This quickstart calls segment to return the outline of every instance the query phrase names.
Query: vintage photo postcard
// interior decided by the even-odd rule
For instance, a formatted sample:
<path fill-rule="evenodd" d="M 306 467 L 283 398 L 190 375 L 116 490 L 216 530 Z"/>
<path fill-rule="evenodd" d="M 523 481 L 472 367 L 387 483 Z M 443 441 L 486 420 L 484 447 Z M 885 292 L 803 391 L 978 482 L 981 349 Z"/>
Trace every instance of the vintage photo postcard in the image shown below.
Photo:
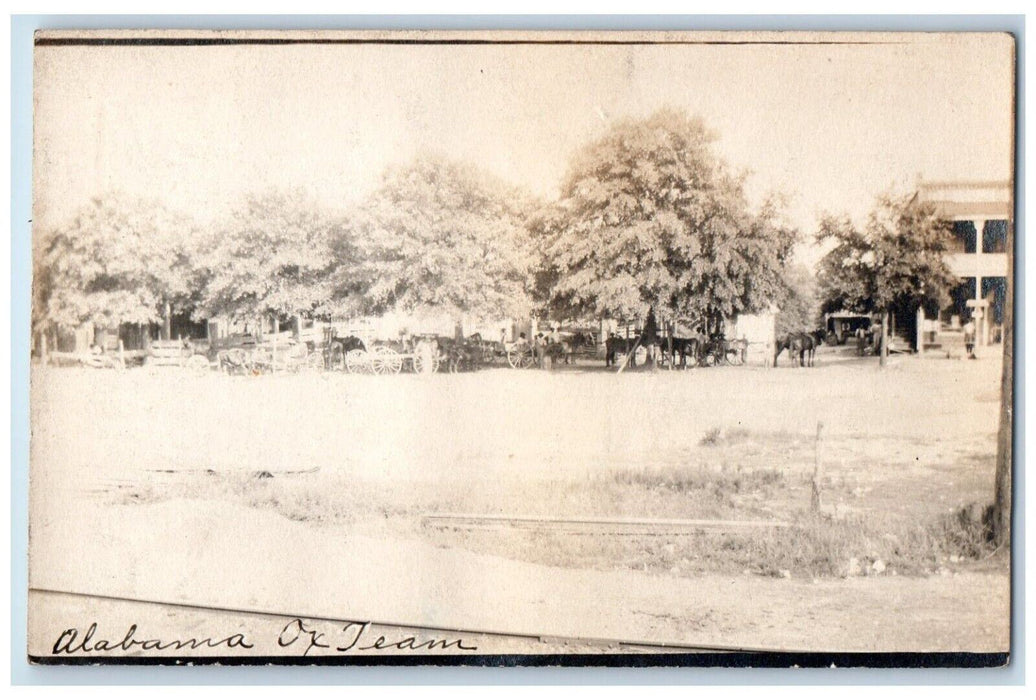
<path fill-rule="evenodd" d="M 232 661 L 303 663 L 622 663 L 656 664 L 870 663 L 880 653 L 889 663 L 1000 666 L 1010 661 L 1015 41 L 1009 34 L 836 33 L 43 31 L 35 36 L 28 656 L 38 663 Z"/>

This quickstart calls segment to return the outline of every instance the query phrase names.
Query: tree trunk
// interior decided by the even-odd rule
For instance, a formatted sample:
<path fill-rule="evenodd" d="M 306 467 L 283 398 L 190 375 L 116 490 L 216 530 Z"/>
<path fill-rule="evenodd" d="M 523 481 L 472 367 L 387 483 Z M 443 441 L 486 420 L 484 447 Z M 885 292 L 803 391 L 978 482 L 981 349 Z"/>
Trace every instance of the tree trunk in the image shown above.
<path fill-rule="evenodd" d="M 924 307 L 920 305 L 916 313 L 916 320 L 915 337 L 916 351 L 919 356 L 923 356 L 924 352 L 924 336 L 925 316 Z"/>
<path fill-rule="evenodd" d="M 674 326 L 673 322 L 670 322 L 667 327 L 667 354 L 668 366 L 671 371 L 674 367 L 673 356 L 673 336 Z"/>
<path fill-rule="evenodd" d="M 889 313 L 886 309 L 882 314 L 881 327 L 880 356 L 880 366 L 884 368 L 887 364 L 888 354 Z"/>
<path fill-rule="evenodd" d="M 165 302 L 163 311 L 162 340 L 171 340 L 171 306 L 169 302 Z"/>
<path fill-rule="evenodd" d="M 1007 290 L 1004 309 L 1002 342 L 1003 356 L 1001 383 L 1001 401 L 997 445 L 997 454 L 993 519 L 992 523 L 994 543 L 998 546 L 1010 544 L 1012 503 L 1013 419 L 1013 304 L 1015 286 L 1014 266 L 1013 225 L 1009 223 L 1007 235 L 1006 249 L 1008 253 Z"/>
<path fill-rule="evenodd" d="M 168 302 L 163 305 L 162 324 L 160 334 L 162 340 L 171 340 L 171 306 Z"/>

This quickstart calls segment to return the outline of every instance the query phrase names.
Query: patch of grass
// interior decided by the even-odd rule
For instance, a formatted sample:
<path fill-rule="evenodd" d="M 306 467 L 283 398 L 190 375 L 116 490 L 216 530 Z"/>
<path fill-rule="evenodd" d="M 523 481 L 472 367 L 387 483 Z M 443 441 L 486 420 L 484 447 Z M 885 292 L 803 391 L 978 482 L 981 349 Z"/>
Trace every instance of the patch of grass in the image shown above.
<path fill-rule="evenodd" d="M 769 443 L 780 443 L 799 442 L 801 437 L 784 431 L 770 432 L 759 432 L 740 427 L 722 429 L 718 427 L 708 429 L 699 442 L 699 446 L 703 447 L 736 446 L 754 442 L 763 441 Z"/>
<path fill-rule="evenodd" d="M 791 528 L 756 529 L 750 532 L 709 532 L 675 537 L 598 535 L 527 531 L 427 530 L 423 535 L 441 547 L 460 547 L 477 552 L 559 567 L 633 570 L 680 576 L 746 574 L 777 577 L 816 578 L 887 575 L 923 575 L 965 568 L 976 563 L 993 549 L 974 540 L 972 526 L 952 516 L 910 530 L 898 529 L 894 533 L 865 517 L 837 520 L 802 515 Z"/>
<path fill-rule="evenodd" d="M 808 511 L 808 476 L 770 468 L 710 467 L 703 464 L 620 471 L 594 479 L 522 480 L 515 484 L 494 481 L 470 482 L 443 489 L 406 488 L 314 475 L 278 475 L 198 473 L 121 489 L 116 495 L 123 504 L 142 504 L 177 498 L 222 500 L 277 513 L 291 520 L 320 526 L 347 527 L 349 532 L 384 531 L 423 538 L 438 546 L 465 548 L 475 552 L 563 567 L 642 570 L 684 577 L 711 573 L 811 577 L 948 573 L 949 569 L 973 565 L 990 554 L 990 508 L 974 505 L 920 519 L 885 512 L 855 511 L 844 517 L 817 516 Z M 785 520 L 794 527 L 705 532 L 674 536 L 566 534 L 549 531 L 445 530 L 422 526 L 422 513 L 447 511 L 521 514 L 566 517 L 579 516 Z"/>
<path fill-rule="evenodd" d="M 624 470 L 614 473 L 613 478 L 614 482 L 621 485 L 635 485 L 658 491 L 671 491 L 683 494 L 699 491 L 711 493 L 717 499 L 722 501 L 731 495 L 758 492 L 765 494 L 774 489 L 783 488 L 786 483 L 784 473 L 780 470 L 771 468 L 753 469 L 731 468 L 712 469 L 705 467 L 673 467 L 662 469 L 634 470 Z"/>
<path fill-rule="evenodd" d="M 702 438 L 699 444 L 701 446 L 715 446 L 720 443 L 721 433 L 721 428 L 715 427 L 708 430 Z"/>

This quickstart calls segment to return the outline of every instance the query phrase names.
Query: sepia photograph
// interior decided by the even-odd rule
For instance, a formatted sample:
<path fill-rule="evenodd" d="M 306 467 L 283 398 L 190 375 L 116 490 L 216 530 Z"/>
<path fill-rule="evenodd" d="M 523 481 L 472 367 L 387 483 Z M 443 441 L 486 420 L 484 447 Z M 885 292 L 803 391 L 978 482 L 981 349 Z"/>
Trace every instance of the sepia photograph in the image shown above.
<path fill-rule="evenodd" d="M 28 651 L 32 663 L 195 663 L 574 665 L 882 665 L 1003 666 L 1011 660 L 1016 39 L 1008 33 L 813 32 L 45 30 L 34 35 L 30 412 Z"/>

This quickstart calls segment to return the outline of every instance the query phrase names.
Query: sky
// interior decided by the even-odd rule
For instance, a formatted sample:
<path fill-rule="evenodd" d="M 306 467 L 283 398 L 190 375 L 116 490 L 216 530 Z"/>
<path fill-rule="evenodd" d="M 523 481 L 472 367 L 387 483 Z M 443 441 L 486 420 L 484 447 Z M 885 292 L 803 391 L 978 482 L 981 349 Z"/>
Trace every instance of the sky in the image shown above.
<path fill-rule="evenodd" d="M 93 197 L 113 190 L 158 199 L 207 223 L 218 219 L 249 193 L 274 188 L 304 188 L 331 209 L 346 208 L 376 186 L 385 168 L 431 150 L 473 163 L 540 196 L 554 198 L 575 150 L 601 136 L 617 119 L 643 117 L 665 106 L 697 115 L 719 136 L 714 149 L 735 168 L 749 172 L 747 187 L 753 201 L 775 192 L 787 197 L 787 218 L 810 238 L 821 212 L 844 212 L 861 219 L 882 191 L 913 188 L 919 176 L 929 180 L 1010 180 L 1012 175 L 1013 44 L 1007 35 L 856 35 L 819 37 L 876 44 L 486 45 L 92 46 L 40 46 L 35 53 L 35 123 L 34 221 L 41 227 L 59 226 Z M 804 262 L 815 260 L 816 251 L 806 246 L 799 253 Z"/>

